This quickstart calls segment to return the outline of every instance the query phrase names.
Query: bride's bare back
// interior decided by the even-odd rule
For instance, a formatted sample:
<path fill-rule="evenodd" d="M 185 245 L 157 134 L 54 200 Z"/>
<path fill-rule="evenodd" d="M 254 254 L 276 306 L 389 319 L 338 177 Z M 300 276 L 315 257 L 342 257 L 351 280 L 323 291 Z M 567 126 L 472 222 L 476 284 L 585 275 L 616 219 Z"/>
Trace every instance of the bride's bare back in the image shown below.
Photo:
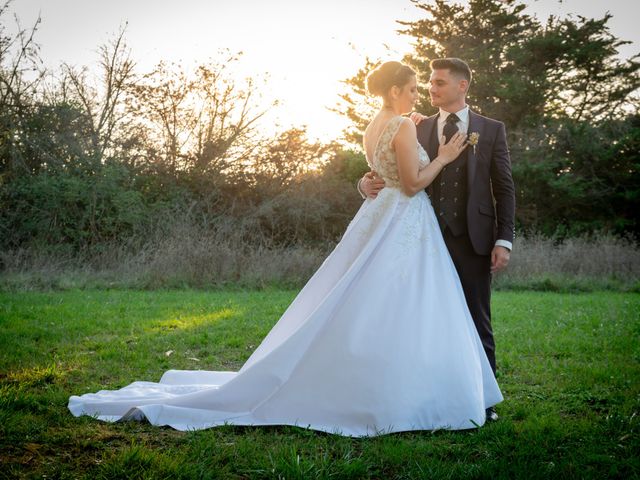
<path fill-rule="evenodd" d="M 363 138 L 363 144 L 367 160 L 370 165 L 373 160 L 373 157 L 375 153 L 376 146 L 378 145 L 380 137 L 391 119 L 393 119 L 396 115 L 392 113 L 380 112 L 374 117 L 366 128 Z"/>

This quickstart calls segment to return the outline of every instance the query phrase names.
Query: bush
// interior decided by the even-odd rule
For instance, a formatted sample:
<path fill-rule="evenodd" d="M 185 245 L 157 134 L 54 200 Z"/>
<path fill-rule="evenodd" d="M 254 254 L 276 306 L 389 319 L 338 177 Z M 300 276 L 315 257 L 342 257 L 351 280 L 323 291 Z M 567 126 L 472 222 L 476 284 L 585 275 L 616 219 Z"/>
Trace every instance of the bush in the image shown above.
<path fill-rule="evenodd" d="M 71 249 L 57 248 L 46 250 L 34 247 L 0 252 L 0 261 L 4 267 L 0 274 L 0 289 L 23 289 L 97 287 L 149 288 L 168 287 L 185 287 L 214 288 L 230 285 L 259 288 L 272 285 L 301 287 L 315 271 L 335 245 L 335 240 L 311 245 L 301 243 L 286 245 L 276 243 L 264 234 L 255 218 L 248 218 L 242 221 L 228 217 L 220 217 L 206 225 L 199 224 L 193 216 L 175 214 L 172 221 L 159 224 L 144 235 L 131 236 L 127 240 L 96 245 L 78 252 Z M 494 289 L 523 289 L 561 291 L 577 291 L 605 289 L 637 291 L 640 284 L 640 247 L 631 239 L 602 234 L 560 240 L 537 235 L 516 238 L 509 267 L 494 278 Z"/>
<path fill-rule="evenodd" d="M 592 235 L 586 235 L 561 239 L 539 235 L 516 237 L 510 263 L 507 269 L 495 276 L 494 287 L 503 288 L 568 291 L 573 290 L 615 289 L 634 290 L 640 281 L 640 247 L 632 237 L 619 237 L 601 233 Z"/>

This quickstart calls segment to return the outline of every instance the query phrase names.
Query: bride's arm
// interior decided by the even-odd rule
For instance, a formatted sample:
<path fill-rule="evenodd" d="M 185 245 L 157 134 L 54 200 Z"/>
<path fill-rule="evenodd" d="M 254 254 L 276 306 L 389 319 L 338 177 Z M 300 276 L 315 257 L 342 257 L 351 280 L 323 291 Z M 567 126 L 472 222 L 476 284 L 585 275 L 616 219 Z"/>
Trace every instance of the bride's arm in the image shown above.
<path fill-rule="evenodd" d="M 445 165 L 454 161 L 466 146 L 466 136 L 458 131 L 446 145 L 440 145 L 437 157 L 430 162 L 424 169 L 419 170 L 416 126 L 411 120 L 407 119 L 402 121 L 398 131 L 392 142 L 395 149 L 400 183 L 404 193 L 411 196 L 430 185 Z"/>

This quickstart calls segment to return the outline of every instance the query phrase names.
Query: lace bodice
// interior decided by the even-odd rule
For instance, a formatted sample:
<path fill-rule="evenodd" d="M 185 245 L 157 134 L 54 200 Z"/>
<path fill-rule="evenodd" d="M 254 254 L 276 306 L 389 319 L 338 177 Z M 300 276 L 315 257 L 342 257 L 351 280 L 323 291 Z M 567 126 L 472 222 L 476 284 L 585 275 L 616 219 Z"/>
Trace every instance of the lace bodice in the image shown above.
<path fill-rule="evenodd" d="M 366 158 L 371 169 L 376 171 L 384 179 L 386 187 L 400 187 L 400 183 L 395 152 L 392 147 L 391 143 L 397 132 L 404 117 L 397 116 L 388 121 L 379 137 L 371 158 Z M 427 153 L 421 145 L 417 142 L 419 169 L 423 169 L 429 164 L 430 160 Z"/>

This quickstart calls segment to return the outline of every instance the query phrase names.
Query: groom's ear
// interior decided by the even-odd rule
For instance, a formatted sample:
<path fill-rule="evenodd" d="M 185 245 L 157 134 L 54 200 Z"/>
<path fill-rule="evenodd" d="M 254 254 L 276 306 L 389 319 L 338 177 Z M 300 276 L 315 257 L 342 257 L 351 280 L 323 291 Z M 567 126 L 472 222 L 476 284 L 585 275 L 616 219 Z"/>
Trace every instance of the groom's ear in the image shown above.
<path fill-rule="evenodd" d="M 463 78 L 461 78 L 459 84 L 462 92 L 467 93 L 469 88 L 470 83 L 467 79 Z"/>

